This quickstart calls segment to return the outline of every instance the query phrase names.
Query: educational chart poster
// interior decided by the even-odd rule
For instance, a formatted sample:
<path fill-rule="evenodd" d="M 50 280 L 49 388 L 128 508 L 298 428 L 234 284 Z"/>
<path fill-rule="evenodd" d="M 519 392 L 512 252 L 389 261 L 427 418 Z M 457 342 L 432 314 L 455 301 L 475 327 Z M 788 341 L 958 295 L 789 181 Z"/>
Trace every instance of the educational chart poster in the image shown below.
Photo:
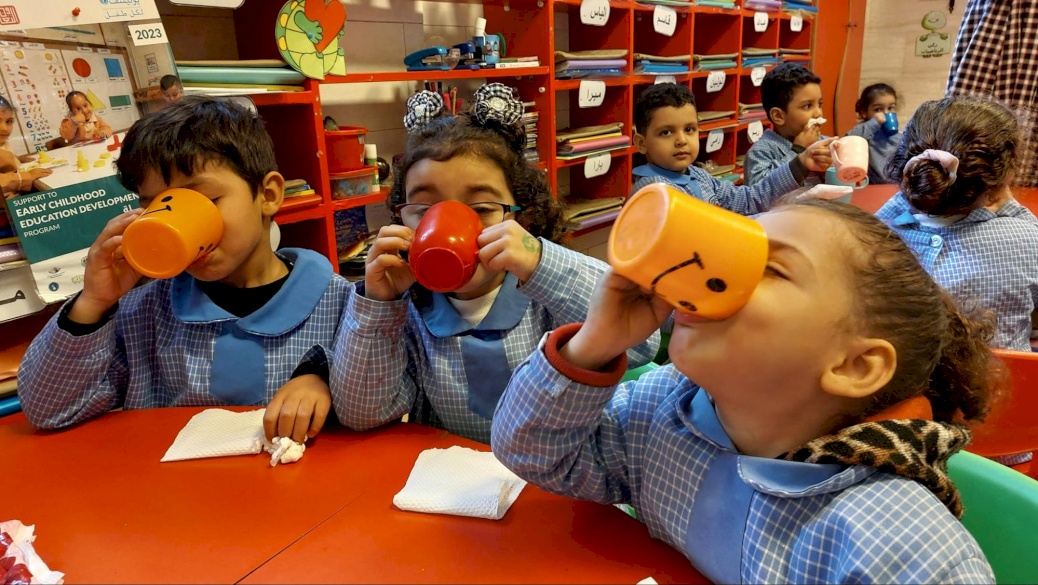
<path fill-rule="evenodd" d="M 0 41 L 0 68 L 6 90 L 5 94 L 15 107 L 22 135 L 29 148 L 12 134 L 9 140 L 16 154 L 24 154 L 30 151 L 34 152 L 48 141 L 58 136 L 58 126 L 66 114 L 65 96 L 72 90 L 71 80 L 59 50 L 45 48 L 41 43 L 27 42 Z"/>
<path fill-rule="evenodd" d="M 40 297 L 47 303 L 60 301 L 81 290 L 88 250 L 109 220 L 122 213 L 138 207 L 138 196 L 123 187 L 113 175 L 56 189 L 16 197 L 7 201 L 10 217 L 31 267 Z"/>
<path fill-rule="evenodd" d="M 113 128 L 119 130 L 128 128 L 140 117 L 133 101 L 133 88 L 128 75 L 126 60 L 122 55 L 112 53 L 110 49 L 102 48 L 80 47 L 76 50 L 61 50 L 74 89 L 85 93 L 94 111 Z"/>

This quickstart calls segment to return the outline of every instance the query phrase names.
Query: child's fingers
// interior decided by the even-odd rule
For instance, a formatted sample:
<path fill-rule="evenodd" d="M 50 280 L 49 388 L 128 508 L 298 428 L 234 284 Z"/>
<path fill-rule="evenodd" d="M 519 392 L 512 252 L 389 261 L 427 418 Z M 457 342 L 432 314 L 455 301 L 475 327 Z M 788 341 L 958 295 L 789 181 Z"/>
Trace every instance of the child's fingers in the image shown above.
<path fill-rule="evenodd" d="M 293 430 L 297 419 L 297 415 L 299 408 L 299 398 L 292 396 L 288 396 L 282 404 L 278 418 L 277 436 L 288 437 L 292 436 Z M 308 420 L 304 427 L 308 426 Z"/>
<path fill-rule="evenodd" d="M 126 227 L 140 215 L 144 211 L 139 208 L 124 213 L 109 220 L 94 243 L 99 243 L 104 242 L 115 236 L 120 235 L 125 231 Z"/>
<path fill-rule="evenodd" d="M 330 408 L 330 401 L 318 401 L 314 408 L 312 418 L 309 429 L 306 433 L 306 436 L 312 438 L 318 434 L 322 429 L 327 419 Z"/>
<path fill-rule="evenodd" d="M 277 434 L 277 428 L 284 396 L 279 392 L 273 398 L 266 408 L 263 419 L 263 424 L 265 436 L 268 441 L 272 440 Z"/>
<path fill-rule="evenodd" d="M 367 257 L 370 262 L 385 255 L 399 257 L 399 253 L 408 250 L 411 244 L 410 240 L 397 237 L 379 237 L 373 243 Z"/>
<path fill-rule="evenodd" d="M 97 258 L 105 260 L 106 264 L 110 264 L 117 260 L 116 255 L 116 251 L 121 249 L 121 245 L 122 235 L 114 235 L 100 244 L 97 249 Z"/>
<path fill-rule="evenodd" d="M 311 397 L 304 397 L 299 403 L 297 409 L 293 428 L 290 435 L 286 434 L 281 436 L 290 436 L 292 440 L 298 443 L 302 443 L 306 440 L 308 431 L 311 425 L 311 419 L 315 414 L 315 400 Z"/>

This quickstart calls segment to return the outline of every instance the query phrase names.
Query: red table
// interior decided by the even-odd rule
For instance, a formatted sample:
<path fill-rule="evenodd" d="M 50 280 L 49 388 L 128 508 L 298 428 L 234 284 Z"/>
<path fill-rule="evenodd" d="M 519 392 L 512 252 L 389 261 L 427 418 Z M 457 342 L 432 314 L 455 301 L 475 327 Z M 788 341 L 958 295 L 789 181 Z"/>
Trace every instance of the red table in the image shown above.
<path fill-rule="evenodd" d="M 7 484 L 0 517 L 36 525 L 36 549 L 52 569 L 66 573 L 66 582 L 308 582 L 598 582 L 635 583 L 649 575 L 661 582 L 706 583 L 679 552 L 648 536 L 647 528 L 613 507 L 561 498 L 529 485 L 501 521 L 402 512 L 391 505 L 392 496 L 400 490 L 421 450 L 459 445 L 486 450 L 486 446 L 420 425 L 398 424 L 362 434 L 335 427 L 316 437 L 299 463 L 270 469 L 268 455 L 158 463 L 178 432 L 201 407 L 114 412 L 67 431 L 52 433 L 34 432 L 21 414 L 0 418 L 0 445 L 4 445 Z"/>

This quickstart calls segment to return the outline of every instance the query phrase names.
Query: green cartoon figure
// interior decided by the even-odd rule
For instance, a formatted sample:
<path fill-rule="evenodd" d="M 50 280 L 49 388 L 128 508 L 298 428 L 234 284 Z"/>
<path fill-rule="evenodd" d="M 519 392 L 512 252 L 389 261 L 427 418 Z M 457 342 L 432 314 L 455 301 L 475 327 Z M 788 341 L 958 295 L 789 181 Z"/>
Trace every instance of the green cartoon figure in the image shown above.
<path fill-rule="evenodd" d="M 323 0 L 289 0 L 278 14 L 275 28 L 276 42 L 282 56 L 288 64 L 308 77 L 323 80 L 326 74 L 345 75 L 346 71 L 344 53 L 340 40 L 343 35 L 346 12 L 342 4 L 337 0 L 333 0 L 326 5 Z"/>
<path fill-rule="evenodd" d="M 926 58 L 935 57 L 948 53 L 951 49 L 951 41 L 948 34 L 939 31 L 947 26 L 947 17 L 943 12 L 932 11 L 925 14 L 920 24 L 927 32 L 916 39 L 916 55 Z"/>

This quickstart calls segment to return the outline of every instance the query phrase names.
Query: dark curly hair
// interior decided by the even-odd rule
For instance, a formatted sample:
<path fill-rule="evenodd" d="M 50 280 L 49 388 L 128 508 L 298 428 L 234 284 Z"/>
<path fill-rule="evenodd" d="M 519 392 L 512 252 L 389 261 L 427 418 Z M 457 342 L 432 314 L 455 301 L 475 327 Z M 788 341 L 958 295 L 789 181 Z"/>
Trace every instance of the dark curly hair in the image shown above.
<path fill-rule="evenodd" d="M 158 171 L 167 185 L 175 168 L 185 176 L 192 176 L 210 162 L 223 164 L 244 180 L 257 196 L 264 178 L 270 172 L 277 170 L 273 143 L 260 116 L 233 102 L 198 96 L 187 96 L 178 102 L 142 118 L 133 124 L 126 135 L 116 165 L 119 181 L 130 191 L 137 192 L 148 172 Z"/>
<path fill-rule="evenodd" d="M 553 197 L 545 175 L 529 163 L 524 156 L 526 141 L 525 132 L 521 126 L 508 126 L 491 121 L 480 126 L 469 114 L 435 119 L 410 135 L 405 152 L 395 171 L 396 179 L 386 203 L 391 209 L 406 202 L 406 185 L 407 173 L 414 164 L 426 159 L 443 162 L 458 156 L 471 155 L 491 161 L 501 169 L 517 205 L 522 208 L 515 220 L 532 235 L 557 243 L 562 241 L 567 231 L 560 204 Z M 401 223 L 400 218 L 394 214 L 394 222 Z"/>
<path fill-rule="evenodd" d="M 636 102 L 634 110 L 635 131 L 644 135 L 648 130 L 654 111 L 664 107 L 680 108 L 686 105 L 696 106 L 695 96 L 689 88 L 683 85 L 671 83 L 654 84 L 642 92 Z"/>
<path fill-rule="evenodd" d="M 897 94 L 893 87 L 885 83 L 876 83 L 865 87 L 855 105 L 855 110 L 861 119 L 866 120 L 870 118 L 868 111 L 869 108 L 875 100 L 884 95 L 890 95 L 897 99 Z"/>
<path fill-rule="evenodd" d="M 901 184 L 903 194 L 915 209 L 934 215 L 955 215 L 968 213 L 987 197 L 1003 188 L 1008 182 L 1015 161 L 1019 140 L 1018 120 L 1006 107 L 996 101 L 972 97 L 957 96 L 926 102 L 919 107 L 905 128 L 901 142 L 887 163 L 886 171 L 891 180 Z M 908 166 L 907 162 L 927 149 L 948 151 L 960 160 L 955 181 L 939 163 L 923 159 Z"/>
<path fill-rule="evenodd" d="M 786 111 L 795 93 L 799 88 L 809 84 L 821 84 L 821 78 L 799 63 L 788 62 L 780 64 L 765 75 L 761 84 L 762 107 L 771 121 L 771 108 L 777 108 Z"/>
<path fill-rule="evenodd" d="M 988 347 L 994 333 L 994 319 L 990 311 L 977 310 L 964 313 L 952 298 L 935 283 L 900 237 L 873 215 L 851 205 L 818 199 L 808 198 L 783 203 L 779 208 L 806 207 L 837 216 L 862 245 L 846 257 L 855 290 L 864 292 L 854 299 L 851 326 L 867 336 L 888 340 L 896 351 L 896 370 L 887 385 L 872 396 L 872 401 L 860 417 L 864 418 L 917 395 L 923 395 L 930 401 L 935 420 L 958 423 L 983 419 L 989 410 L 992 400 L 1002 393 L 1007 379 L 1004 366 Z"/>

